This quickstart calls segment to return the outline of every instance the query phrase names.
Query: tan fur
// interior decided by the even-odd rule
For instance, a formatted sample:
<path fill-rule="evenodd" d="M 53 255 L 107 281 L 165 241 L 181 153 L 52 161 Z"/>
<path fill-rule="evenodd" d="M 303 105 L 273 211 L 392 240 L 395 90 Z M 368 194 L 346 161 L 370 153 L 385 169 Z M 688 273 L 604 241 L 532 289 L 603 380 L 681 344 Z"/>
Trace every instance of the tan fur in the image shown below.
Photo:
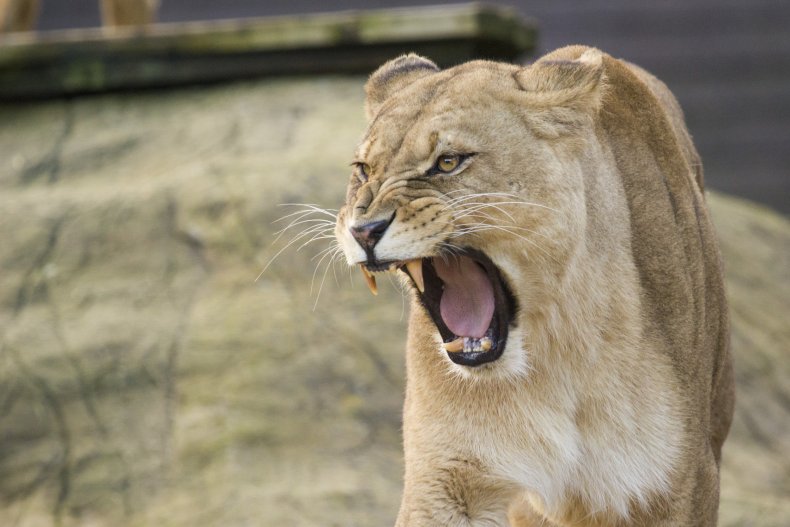
<path fill-rule="evenodd" d="M 678 106 L 667 87 L 642 70 L 589 48 L 568 46 L 527 67 L 476 61 L 439 72 L 413 55 L 399 80 L 399 59 L 382 66 L 367 84 L 370 126 L 356 153 L 356 161 L 369 165 L 369 181 L 352 176 L 346 206 L 339 212 L 336 233 L 350 265 L 365 261 L 365 254 L 349 233 L 349 226 L 396 216 L 376 248 L 377 258 L 400 260 L 438 255 L 448 243 L 480 249 L 500 268 L 520 306 L 501 359 L 475 368 L 454 365 L 441 348 L 436 326 L 414 297 L 410 316 L 407 352 L 407 387 L 404 411 L 405 485 L 397 526 L 610 525 L 716 525 L 719 464 L 733 409 L 733 380 L 728 348 L 728 322 L 720 259 L 702 190 L 702 170 Z M 419 178 L 441 153 L 454 151 L 477 153 L 467 168 L 450 177 Z M 454 203 L 452 198 L 476 193 L 496 193 Z M 472 221 L 481 229 L 463 235 Z"/>

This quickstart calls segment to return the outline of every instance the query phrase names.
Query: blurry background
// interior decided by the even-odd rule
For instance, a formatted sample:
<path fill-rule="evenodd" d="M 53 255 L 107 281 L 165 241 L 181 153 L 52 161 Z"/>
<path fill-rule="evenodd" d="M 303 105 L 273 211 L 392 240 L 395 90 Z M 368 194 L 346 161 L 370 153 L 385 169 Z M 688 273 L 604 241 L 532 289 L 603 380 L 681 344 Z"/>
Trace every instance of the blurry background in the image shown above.
<path fill-rule="evenodd" d="M 704 160 L 711 184 L 718 189 L 759 201 L 790 214 L 790 59 L 790 3 L 783 0 L 579 0 L 503 0 L 498 4 L 514 6 L 521 14 L 538 20 L 540 28 L 539 54 L 572 43 L 593 45 L 611 54 L 642 65 L 667 83 L 679 99 L 687 115 L 688 124 Z M 204 0 L 164 0 L 159 10 L 159 21 L 172 22 L 415 5 L 454 4 L 458 1 L 338 0 L 226 0 L 219 2 Z M 100 20 L 97 0 L 44 0 L 38 27 L 45 29 L 97 26 Z"/>
<path fill-rule="evenodd" d="M 312 75 L 310 69 L 336 60 L 318 44 L 306 54 L 243 59 L 243 47 L 313 36 L 301 14 L 283 25 L 232 26 L 233 40 L 199 27 L 197 43 L 182 22 L 401 5 L 401 1 L 162 1 L 155 19 L 180 24 L 165 31 L 158 26 L 76 33 L 9 34 L 0 41 L 0 89 L 26 71 L 41 71 L 41 85 L 65 71 L 62 89 L 77 86 L 95 93 L 41 98 L 0 91 L 0 405 L 0 526 L 209 526 L 213 525 L 376 526 L 391 524 L 399 507 L 402 467 L 400 438 L 406 298 L 393 284 L 373 300 L 358 277 L 325 257 L 332 216 L 286 203 L 315 203 L 331 209 L 342 202 L 351 153 L 365 125 L 362 112 L 364 72 L 351 72 L 374 46 L 358 42 L 367 22 L 339 22 L 344 69 Z M 790 3 L 777 1 L 537 1 L 508 3 L 539 29 L 535 47 L 527 25 L 518 30 L 526 59 L 571 42 L 591 44 L 651 69 L 677 93 L 705 162 L 713 218 L 720 235 L 730 293 L 739 399 L 734 425 L 724 452 L 721 525 L 786 527 L 790 522 L 790 236 L 788 188 L 790 112 Z M 113 71 L 150 78 L 205 67 L 212 52 L 223 65 L 288 62 L 312 66 L 298 73 L 173 88 L 102 92 Z M 96 27 L 102 23 L 98 0 L 42 0 L 36 25 L 41 31 Z M 415 48 L 464 17 L 444 8 L 415 14 L 399 31 L 411 34 Z M 176 61 L 185 48 L 199 58 L 187 68 Z M 159 62 L 136 64 L 133 56 L 153 51 Z M 111 0 L 104 0 L 106 26 L 124 22 L 107 14 Z M 64 62 L 49 70 L 53 57 Z"/>

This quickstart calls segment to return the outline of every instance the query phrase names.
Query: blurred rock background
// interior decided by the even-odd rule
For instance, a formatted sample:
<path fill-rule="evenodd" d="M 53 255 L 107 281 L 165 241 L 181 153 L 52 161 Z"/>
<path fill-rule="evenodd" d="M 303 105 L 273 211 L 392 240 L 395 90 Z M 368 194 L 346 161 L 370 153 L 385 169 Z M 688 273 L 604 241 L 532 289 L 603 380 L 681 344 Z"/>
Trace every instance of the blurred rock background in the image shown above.
<path fill-rule="evenodd" d="M 0 526 L 195 526 L 228 525 L 365 526 L 392 524 L 399 503 L 402 466 L 400 436 L 406 299 L 396 286 L 382 284 L 380 297 L 372 298 L 355 273 L 322 258 L 330 240 L 283 248 L 311 223 L 297 226 L 278 240 L 276 233 L 289 223 L 277 220 L 302 209 L 284 203 L 315 203 L 330 209 L 342 203 L 350 155 L 364 127 L 362 106 L 364 75 L 327 75 L 251 80 L 212 86 L 0 104 L 0 417 Z M 735 422 L 724 452 L 721 525 L 786 527 L 790 517 L 790 221 L 764 206 L 712 191 L 708 198 L 721 239 L 731 300 L 734 351 L 739 392 Z M 711 187 L 717 176 L 706 159 Z M 256 276 L 283 249 L 256 282 Z"/>
<path fill-rule="evenodd" d="M 790 212 L 790 69 L 790 1 L 778 0 L 499 0 L 497 4 L 511 6 L 523 16 L 536 20 L 540 26 L 539 54 L 573 43 L 592 45 L 645 67 L 667 83 L 681 102 L 691 131 L 706 164 L 709 180 L 722 191 L 764 203 L 786 214 Z M 455 4 L 460 0 L 260 0 L 165 0 L 160 3 L 158 19 L 165 23 L 226 18 L 234 18 L 404 6 Z M 101 20 L 97 0 L 41 0 L 43 7 L 38 23 L 41 29 L 98 26 Z M 154 0 L 102 0 L 103 3 L 117 2 L 151 4 Z"/>

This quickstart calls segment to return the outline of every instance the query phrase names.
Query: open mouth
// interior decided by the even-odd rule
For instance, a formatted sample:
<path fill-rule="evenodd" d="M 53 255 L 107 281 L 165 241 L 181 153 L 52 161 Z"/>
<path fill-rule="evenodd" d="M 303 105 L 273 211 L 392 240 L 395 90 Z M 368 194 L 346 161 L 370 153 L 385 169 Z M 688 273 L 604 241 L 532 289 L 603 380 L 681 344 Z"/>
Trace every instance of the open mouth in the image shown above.
<path fill-rule="evenodd" d="M 371 273 L 399 268 L 409 275 L 419 294 L 419 298 L 439 331 L 449 358 L 456 364 L 467 366 L 477 366 L 497 360 L 504 350 L 507 340 L 509 327 L 517 309 L 515 299 L 498 269 L 484 253 L 468 248 L 456 253 L 434 257 L 410 260 L 406 262 L 368 262 L 361 267 L 372 292 L 376 292 L 375 279 Z"/>

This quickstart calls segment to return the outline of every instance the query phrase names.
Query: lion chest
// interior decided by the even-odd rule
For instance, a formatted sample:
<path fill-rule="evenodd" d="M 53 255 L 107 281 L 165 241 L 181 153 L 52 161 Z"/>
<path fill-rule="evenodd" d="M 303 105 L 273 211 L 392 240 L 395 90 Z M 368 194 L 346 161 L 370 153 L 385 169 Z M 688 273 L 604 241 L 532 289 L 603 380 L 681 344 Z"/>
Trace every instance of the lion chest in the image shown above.
<path fill-rule="evenodd" d="M 464 457 L 477 459 L 488 474 L 527 493 L 544 510 L 560 515 L 565 507 L 578 506 L 579 499 L 590 511 L 607 511 L 624 517 L 633 503 L 647 503 L 651 496 L 668 492 L 673 460 L 679 457 L 679 433 L 661 437 L 650 435 L 651 431 L 676 429 L 666 423 L 672 418 L 670 407 L 660 397 L 654 400 L 652 410 L 644 414 L 627 400 L 611 400 L 607 409 L 597 408 L 597 415 L 582 415 L 577 397 L 572 390 L 558 390 L 550 396 L 537 397 L 529 390 L 478 383 L 477 387 L 448 393 L 412 392 L 406 415 L 407 434 L 412 438 L 406 448 L 434 450 L 450 458 Z"/>

